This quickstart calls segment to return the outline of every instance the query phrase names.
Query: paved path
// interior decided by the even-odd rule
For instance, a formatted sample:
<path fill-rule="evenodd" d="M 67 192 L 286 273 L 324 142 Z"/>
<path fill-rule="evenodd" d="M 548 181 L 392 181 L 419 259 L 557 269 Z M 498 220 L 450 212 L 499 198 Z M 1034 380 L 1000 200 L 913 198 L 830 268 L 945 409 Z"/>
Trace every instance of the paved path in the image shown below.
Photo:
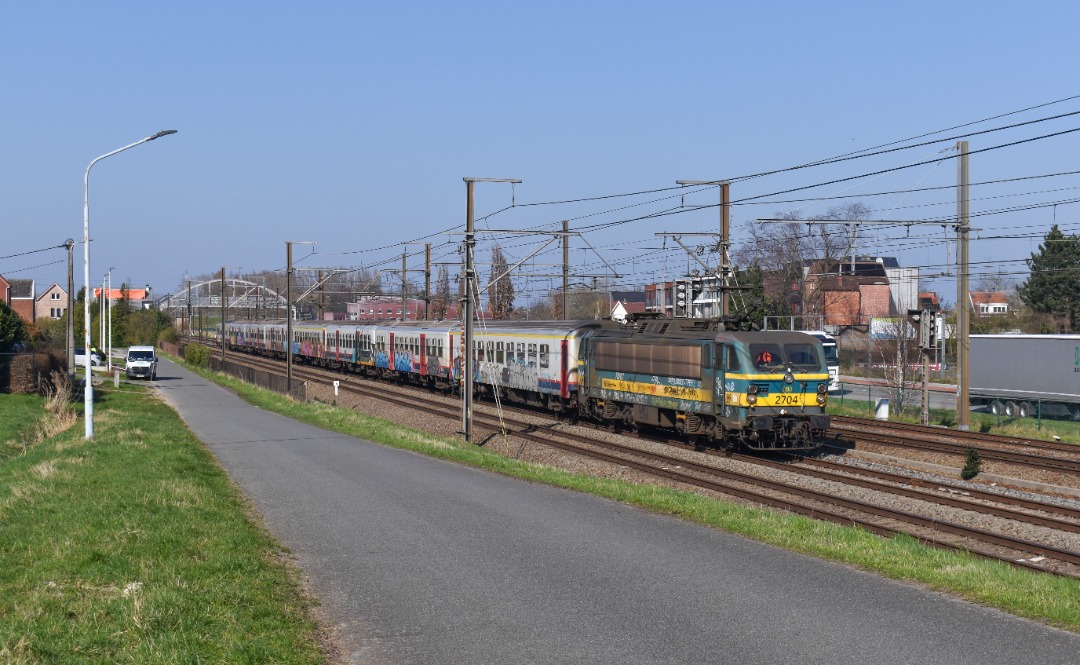
<path fill-rule="evenodd" d="M 163 359 L 159 372 L 158 388 L 254 502 L 270 528 L 297 557 L 342 636 L 345 650 L 356 663 L 620 663 L 859 664 L 1080 663 L 1080 637 L 905 585 L 598 498 L 508 478 L 321 430 L 251 407 L 228 392 Z"/>

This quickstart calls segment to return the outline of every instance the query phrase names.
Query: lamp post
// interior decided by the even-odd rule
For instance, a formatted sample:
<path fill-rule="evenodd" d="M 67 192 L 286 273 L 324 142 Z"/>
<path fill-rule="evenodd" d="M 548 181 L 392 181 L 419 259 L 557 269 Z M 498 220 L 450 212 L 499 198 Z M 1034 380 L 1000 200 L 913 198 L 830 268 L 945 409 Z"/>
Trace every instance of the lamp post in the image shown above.
<path fill-rule="evenodd" d="M 144 143 L 174 133 L 178 130 L 165 130 L 118 149 L 100 156 L 91 161 L 85 170 L 84 181 L 84 284 L 85 291 L 84 304 L 84 347 L 87 351 L 85 365 L 84 408 L 85 432 L 85 439 L 93 439 L 93 392 L 91 372 L 91 357 L 89 352 L 91 345 L 89 299 L 90 295 L 89 278 L 89 205 L 88 201 L 89 179 L 90 170 L 98 161 Z"/>
<path fill-rule="evenodd" d="M 116 267 L 110 267 L 108 271 L 108 289 L 106 297 L 107 313 L 107 333 L 108 337 L 107 346 L 107 370 L 110 376 L 112 373 L 111 356 L 112 346 L 112 318 L 111 314 L 113 307 L 111 295 L 111 273 Z"/>

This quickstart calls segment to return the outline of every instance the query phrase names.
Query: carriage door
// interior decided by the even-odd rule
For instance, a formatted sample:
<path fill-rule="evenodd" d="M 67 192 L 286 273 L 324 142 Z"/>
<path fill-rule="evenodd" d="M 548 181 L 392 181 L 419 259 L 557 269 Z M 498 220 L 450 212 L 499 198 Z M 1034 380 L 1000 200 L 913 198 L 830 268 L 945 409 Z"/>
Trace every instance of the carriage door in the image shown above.
<path fill-rule="evenodd" d="M 391 332 L 389 335 L 388 358 L 388 369 L 393 370 L 395 369 L 395 333 Z"/>
<path fill-rule="evenodd" d="M 421 377 L 427 376 L 427 357 L 426 338 L 426 334 L 421 333 L 419 337 L 419 360 L 420 362 L 419 373 Z"/>
<path fill-rule="evenodd" d="M 568 352 L 569 342 L 565 338 L 560 341 L 560 398 L 565 399 L 569 399 L 569 388 L 568 384 L 569 378 L 569 363 Z"/>
<path fill-rule="evenodd" d="M 335 353 L 334 355 L 335 361 L 340 361 L 341 357 L 341 334 L 340 330 L 335 330 L 334 337 L 335 335 Z"/>

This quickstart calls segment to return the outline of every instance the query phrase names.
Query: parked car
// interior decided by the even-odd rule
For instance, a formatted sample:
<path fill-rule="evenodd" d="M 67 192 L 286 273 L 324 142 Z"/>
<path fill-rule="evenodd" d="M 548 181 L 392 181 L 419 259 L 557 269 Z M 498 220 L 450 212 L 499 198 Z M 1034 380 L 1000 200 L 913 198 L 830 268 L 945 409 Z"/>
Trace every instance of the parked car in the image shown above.
<path fill-rule="evenodd" d="M 76 348 L 74 351 L 75 365 L 78 367 L 84 367 L 86 363 L 86 348 Z M 104 358 L 98 351 L 92 351 L 90 361 L 92 367 L 104 366 Z"/>

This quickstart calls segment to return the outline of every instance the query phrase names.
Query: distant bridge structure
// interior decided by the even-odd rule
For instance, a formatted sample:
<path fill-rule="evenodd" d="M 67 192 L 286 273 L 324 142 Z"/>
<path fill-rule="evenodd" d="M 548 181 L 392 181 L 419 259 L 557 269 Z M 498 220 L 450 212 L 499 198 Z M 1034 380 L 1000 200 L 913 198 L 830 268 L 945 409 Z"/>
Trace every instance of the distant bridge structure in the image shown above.
<path fill-rule="evenodd" d="M 255 319 L 284 318 L 288 303 L 284 296 L 265 285 L 238 278 L 226 278 L 223 288 L 221 279 L 211 279 L 199 282 L 191 282 L 182 291 L 165 296 L 157 302 L 158 309 L 174 319 L 190 319 L 201 314 L 215 319 L 219 318 L 223 297 L 228 319 Z"/>

